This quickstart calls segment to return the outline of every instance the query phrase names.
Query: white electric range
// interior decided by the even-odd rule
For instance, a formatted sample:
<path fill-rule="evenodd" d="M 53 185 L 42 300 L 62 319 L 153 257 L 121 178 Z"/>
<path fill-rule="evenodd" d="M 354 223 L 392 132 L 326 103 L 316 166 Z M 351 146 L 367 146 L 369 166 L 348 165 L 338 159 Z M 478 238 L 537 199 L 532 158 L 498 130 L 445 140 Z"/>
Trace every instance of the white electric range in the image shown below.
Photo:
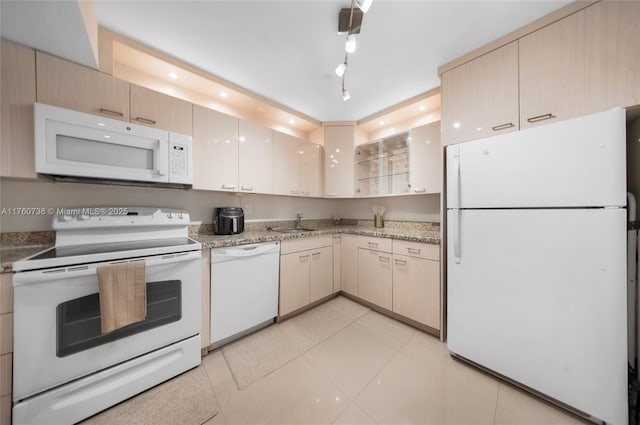
<path fill-rule="evenodd" d="M 189 214 L 185 211 L 172 209 L 131 207 L 127 208 L 91 208 L 69 209 L 53 218 L 53 227 L 56 232 L 56 242 L 54 247 L 14 263 L 14 281 L 13 422 L 23 424 L 75 423 L 200 364 L 201 290 L 201 244 L 188 237 Z M 105 334 L 101 334 L 97 267 L 141 259 L 145 261 L 147 289 L 147 316 L 145 320 Z"/>

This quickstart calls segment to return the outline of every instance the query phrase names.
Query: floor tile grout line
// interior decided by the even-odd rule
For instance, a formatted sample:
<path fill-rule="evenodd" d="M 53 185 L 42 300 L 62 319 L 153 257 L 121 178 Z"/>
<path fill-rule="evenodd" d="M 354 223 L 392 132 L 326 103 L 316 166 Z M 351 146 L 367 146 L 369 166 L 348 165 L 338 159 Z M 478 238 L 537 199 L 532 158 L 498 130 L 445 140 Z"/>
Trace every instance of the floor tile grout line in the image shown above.
<path fill-rule="evenodd" d="M 357 400 L 353 400 L 352 403 L 360 409 L 374 424 L 378 425 L 380 423 L 373 418 L 371 416 L 366 410 L 355 401 Z"/>
<path fill-rule="evenodd" d="M 223 412 L 222 405 L 216 391 L 212 381 L 212 378 L 209 373 L 206 366 L 205 366 L 203 362 L 203 367 L 213 393 L 219 408 L 219 412 L 225 420 L 224 422 L 226 423 L 226 417 Z M 215 349 L 214 351 L 208 353 L 206 357 L 215 353 Z M 231 373 L 230 369 L 226 363 L 226 358 L 225 360 L 225 364 L 230 373 Z M 223 358 L 224 360 L 224 355 Z"/>
<path fill-rule="evenodd" d="M 323 339 L 281 365 L 260 378 L 243 389 L 240 389 L 238 381 L 235 376 L 224 353 L 223 347 L 219 347 L 222 354 L 233 379 L 239 391 L 243 391 L 264 379 L 281 368 L 286 366 L 297 358 L 302 356 L 308 352 L 345 329 L 373 310 L 367 307 L 354 302 L 343 296 L 344 299 L 363 307 L 367 310 L 362 314 L 342 327 L 338 329 L 332 334 Z M 303 313 L 312 312 L 317 308 L 327 304 L 326 302 Z M 329 302 L 342 296 L 340 296 L 327 301 Z M 254 334 L 251 334 L 246 336 L 249 337 Z M 275 323 L 277 326 L 279 323 Z M 295 318 L 290 319 L 294 320 Z M 256 332 L 262 331 L 260 330 Z"/>
<path fill-rule="evenodd" d="M 413 338 L 418 334 L 413 333 L 399 348 L 381 368 L 375 373 L 373 378 L 367 382 L 359 393 L 354 396 L 354 402 L 362 393 L 381 372 L 385 368 L 386 368 L 391 361 L 397 357 L 402 350 L 409 342 Z"/>

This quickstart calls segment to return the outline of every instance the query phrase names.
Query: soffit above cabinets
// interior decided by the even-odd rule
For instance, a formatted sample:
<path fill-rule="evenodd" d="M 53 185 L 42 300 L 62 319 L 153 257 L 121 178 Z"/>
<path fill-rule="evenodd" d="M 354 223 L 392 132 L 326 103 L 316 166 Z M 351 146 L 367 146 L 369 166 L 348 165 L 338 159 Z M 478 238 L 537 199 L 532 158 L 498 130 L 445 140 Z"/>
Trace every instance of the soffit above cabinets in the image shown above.
<path fill-rule="evenodd" d="M 229 115 L 259 123 L 274 129 L 307 140 L 309 133 L 320 127 L 320 123 L 294 111 L 278 107 L 268 100 L 247 92 L 241 88 L 235 88 L 223 82 L 216 81 L 213 76 L 206 76 L 188 69 L 177 61 L 165 60 L 140 50 L 123 42 L 112 40 L 112 76 L 128 81 Z"/>

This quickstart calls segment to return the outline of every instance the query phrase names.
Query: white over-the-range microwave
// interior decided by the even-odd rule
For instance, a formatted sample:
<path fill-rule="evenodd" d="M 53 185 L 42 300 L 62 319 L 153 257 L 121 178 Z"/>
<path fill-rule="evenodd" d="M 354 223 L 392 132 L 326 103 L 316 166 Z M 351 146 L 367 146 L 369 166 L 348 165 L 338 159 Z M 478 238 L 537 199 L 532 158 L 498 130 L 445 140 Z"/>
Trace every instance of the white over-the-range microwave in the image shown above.
<path fill-rule="evenodd" d="M 58 180 L 108 182 L 179 187 L 189 187 L 193 181 L 191 136 L 184 135 L 48 105 L 36 103 L 34 107 L 35 139 L 35 164 L 37 173 L 44 174 Z"/>

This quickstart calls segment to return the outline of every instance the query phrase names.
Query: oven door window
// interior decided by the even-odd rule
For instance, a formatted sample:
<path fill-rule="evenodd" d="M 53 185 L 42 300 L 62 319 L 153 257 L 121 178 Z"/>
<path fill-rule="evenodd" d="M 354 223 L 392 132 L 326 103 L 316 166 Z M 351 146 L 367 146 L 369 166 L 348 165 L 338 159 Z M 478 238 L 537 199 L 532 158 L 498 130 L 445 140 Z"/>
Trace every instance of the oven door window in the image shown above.
<path fill-rule="evenodd" d="M 147 318 L 143 321 L 134 323 L 106 334 L 101 334 L 101 323 L 99 299 L 98 293 L 78 298 L 59 304 L 56 309 L 57 321 L 57 346 L 56 351 L 57 357 L 63 357 L 142 332 L 173 322 L 179 321 L 182 315 L 181 280 L 169 280 L 167 281 L 147 282 Z"/>

